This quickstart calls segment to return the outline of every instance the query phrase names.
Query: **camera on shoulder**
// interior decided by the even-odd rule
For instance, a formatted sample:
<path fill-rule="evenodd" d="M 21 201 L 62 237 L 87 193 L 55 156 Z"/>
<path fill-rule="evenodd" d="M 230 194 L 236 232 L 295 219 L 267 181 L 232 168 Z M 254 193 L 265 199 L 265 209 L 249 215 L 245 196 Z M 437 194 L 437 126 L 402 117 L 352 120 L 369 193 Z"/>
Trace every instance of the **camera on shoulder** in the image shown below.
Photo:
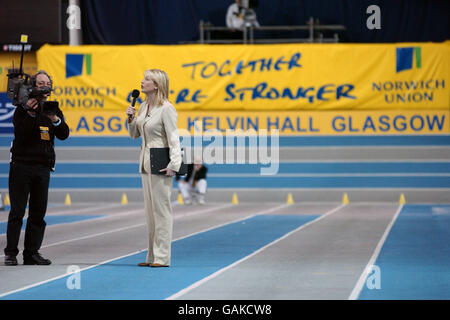
<path fill-rule="evenodd" d="M 13 105 L 23 107 L 27 110 L 26 102 L 27 104 L 28 100 L 34 98 L 38 100 L 42 100 L 45 95 L 51 94 L 51 88 L 47 87 L 34 87 L 30 82 L 30 76 L 22 72 L 12 69 L 7 75 L 8 79 L 7 92 L 8 97 L 13 101 Z"/>
<path fill-rule="evenodd" d="M 52 92 L 51 87 L 45 86 L 36 87 L 35 77 L 30 77 L 30 75 L 24 72 L 22 67 L 23 65 L 24 43 L 28 41 L 28 36 L 22 34 L 21 38 L 22 48 L 20 64 L 20 68 L 18 69 L 13 68 L 8 70 L 7 95 L 12 101 L 14 106 L 20 106 L 28 110 L 27 104 L 28 100 L 33 98 L 41 102 L 47 96 Z M 54 111 L 54 107 L 47 108 L 45 102 L 44 104 L 40 103 L 42 106 L 42 111 L 49 109 Z M 51 106 L 55 104 L 47 104 Z"/>

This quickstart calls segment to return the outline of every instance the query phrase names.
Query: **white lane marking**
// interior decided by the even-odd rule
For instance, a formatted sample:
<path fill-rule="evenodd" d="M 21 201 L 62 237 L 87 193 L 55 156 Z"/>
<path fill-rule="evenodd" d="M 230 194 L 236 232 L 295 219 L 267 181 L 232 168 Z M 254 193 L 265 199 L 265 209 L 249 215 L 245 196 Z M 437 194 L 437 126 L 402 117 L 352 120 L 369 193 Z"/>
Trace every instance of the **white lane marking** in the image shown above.
<path fill-rule="evenodd" d="M 233 206 L 233 204 L 225 204 L 217 207 L 211 208 L 206 208 L 203 210 L 199 210 L 191 212 L 184 213 L 180 214 L 180 213 L 173 215 L 174 219 L 176 219 L 191 216 L 209 212 L 217 211 L 229 207 Z"/>
<path fill-rule="evenodd" d="M 230 222 L 228 222 L 218 225 L 196 232 L 185 236 L 180 237 L 173 241 L 176 241 L 195 235 L 209 231 L 230 224 L 240 221 L 248 219 L 253 217 L 259 215 L 270 213 L 274 211 L 276 211 L 286 207 L 290 205 L 287 204 L 283 204 L 272 208 L 257 212 L 257 213 L 246 216 L 242 218 L 239 218 Z"/>
<path fill-rule="evenodd" d="M 275 240 L 255 251 L 251 254 L 246 256 L 235 262 L 198 281 L 186 288 L 170 296 L 165 300 L 173 300 L 178 298 L 198 287 L 228 270 L 256 255 L 271 246 L 288 237 L 294 233 L 299 231 L 307 227 L 312 224 L 321 220 L 335 212 L 336 212 L 347 205 L 342 204 L 337 207 L 329 211 L 317 218 L 287 233 L 281 237 Z"/>
<path fill-rule="evenodd" d="M 366 280 L 367 276 L 371 266 L 373 266 L 383 246 L 386 239 L 389 234 L 403 207 L 403 204 L 400 204 L 395 214 L 390 222 L 386 228 L 384 233 L 380 239 L 372 255 L 362 273 L 359 278 L 348 299 L 349 300 L 354 300 L 358 299 Z"/>
<path fill-rule="evenodd" d="M 116 206 L 119 204 L 101 203 L 95 203 L 95 206 L 88 207 L 83 204 L 80 205 L 83 207 L 79 207 L 76 205 L 72 206 L 69 206 L 59 202 L 60 203 L 48 203 L 47 208 L 47 214 L 48 214 L 50 210 L 62 210 L 56 212 L 64 212 L 71 211 L 84 212 L 92 210 L 95 210 L 95 208 L 108 207 Z"/>
<path fill-rule="evenodd" d="M 12 294 L 25 290 L 44 284 L 64 277 L 69 275 L 69 273 L 66 273 L 59 276 L 54 277 L 50 279 L 45 280 L 29 285 L 23 287 L 18 289 L 14 290 L 1 294 L 0 293 L 0 298 L 4 297 L 8 295 Z M 80 272 L 83 271 L 93 268 L 101 264 L 105 264 L 113 261 L 116 260 L 130 256 L 134 254 L 137 254 L 141 252 L 141 250 L 135 252 L 118 257 L 108 260 L 102 262 L 102 263 L 81 269 L 80 268 Z"/>
<path fill-rule="evenodd" d="M 69 215 L 88 212 L 92 211 L 110 209 L 116 207 L 123 206 L 120 204 L 106 204 L 104 205 L 97 205 L 92 207 L 84 208 L 71 208 L 68 206 L 64 205 L 52 206 L 48 206 L 46 217 L 51 216 L 58 216 Z M 57 211 L 53 211 L 53 209 L 66 209 L 68 210 Z M 0 221 L 1 222 L 7 222 L 8 220 L 6 216 L 6 220 L 4 220 Z"/>
<path fill-rule="evenodd" d="M 46 228 L 51 228 L 63 226 L 68 224 L 72 225 L 77 224 L 91 222 L 101 220 L 110 219 L 118 217 L 126 216 L 138 213 L 139 212 L 145 210 L 143 209 L 134 209 L 136 210 L 131 210 L 122 212 L 120 213 L 108 215 L 104 215 L 100 217 L 92 217 L 90 219 L 86 219 L 77 221 L 60 223 L 46 226 Z M 66 212 L 65 214 L 59 215 L 52 214 L 46 215 L 46 217 L 55 216 L 63 216 L 68 214 Z M 1 236 L 6 236 L 6 233 L 0 235 Z M 21 230 L 21 234 L 22 233 L 26 230 Z M 86 215 L 86 217 L 90 217 L 89 215 Z M 101 214 L 100 212 L 99 215 Z"/>
<path fill-rule="evenodd" d="M 77 238 L 70 239 L 58 242 L 43 246 L 41 247 L 44 248 L 59 245 L 71 242 L 88 239 L 112 233 L 123 231 L 129 229 L 140 227 L 146 225 L 146 223 L 141 223 L 133 225 L 124 227 L 110 230 L 103 232 L 85 236 Z M 173 219 L 175 220 L 189 216 L 191 216 L 209 212 L 211 212 L 231 206 L 232 205 L 222 205 L 224 206 L 197 211 L 191 212 L 186 214 L 178 215 L 174 216 Z M 141 212 L 144 209 L 140 209 Z"/>
<path fill-rule="evenodd" d="M 45 248 L 59 245 L 68 243 L 87 239 L 101 236 L 112 233 L 123 231 L 129 229 L 140 227 L 145 225 L 145 223 L 139 223 L 141 224 L 137 224 L 125 227 L 119 228 L 114 229 L 103 232 L 98 233 L 75 238 L 61 241 L 46 245 L 45 245 L 40 248 Z"/>
<path fill-rule="evenodd" d="M 62 204 L 58 205 L 48 207 L 48 211 L 53 211 L 51 210 L 55 209 L 59 210 L 64 209 L 61 211 L 52 212 L 51 214 L 56 213 L 60 213 L 64 214 L 69 213 L 78 213 L 87 212 L 91 211 L 108 209 L 123 206 L 120 204 L 105 204 L 95 205 L 91 207 L 81 208 L 76 208 Z M 47 212 L 48 215 L 51 212 Z"/>
<path fill-rule="evenodd" d="M 2 294 L 0 294 L 0 298 L 15 293 L 25 290 L 47 283 L 64 277 L 69 275 L 69 272 L 61 275 L 45 280 L 16 289 Z M 241 218 L 213 227 L 209 228 L 184 236 L 178 238 L 173 240 L 173 242 L 204 232 L 243 220 L 244 220 L 256 215 L 255 214 Z M 148 249 L 149 248 L 144 248 L 137 251 L 121 256 L 113 258 L 85 268 L 80 269 L 79 273 L 80 272 L 88 270 L 95 267 L 139 253 Z M 219 210 L 219 209 L 228 207 L 231 205 L 227 204 L 217 208 L 211 208 L 211 210 L 201 210 L 196 214 L 209 212 Z M 286 204 L 280 206 L 260 212 L 259 214 L 268 213 L 279 209 L 288 205 Z M 135 227 L 141 226 L 147 223 L 143 223 L 137 225 L 121 228 L 122 230 Z M 115 229 L 109 232 L 115 232 L 120 230 L 119 229 Z M 92 237 L 97 236 L 98 234 L 89 236 Z M 80 240 L 78 239 L 73 239 L 72 241 Z M 108 231 L 101 234 L 109 233 Z M 79 238 L 87 238 L 87 236 Z"/>
<path fill-rule="evenodd" d="M 45 248 L 59 245 L 72 242 L 83 240 L 117 232 L 146 225 L 146 223 L 142 223 L 129 226 L 114 229 L 103 232 L 93 234 L 61 241 L 46 245 L 40 247 Z M 232 204 L 227 204 L 218 207 L 201 210 L 179 215 L 176 215 L 172 218 L 175 220 L 189 216 L 192 216 L 204 213 L 216 211 L 228 207 L 232 206 Z M 114 215 L 115 217 L 120 216 L 124 216 L 144 211 L 144 209 L 138 209 L 136 210 L 126 211 L 126 212 Z M 6 255 L 0 255 L 0 258 L 4 257 Z M 97 218 L 100 219 L 102 218 Z M 79 221 L 82 222 L 84 221 Z"/>

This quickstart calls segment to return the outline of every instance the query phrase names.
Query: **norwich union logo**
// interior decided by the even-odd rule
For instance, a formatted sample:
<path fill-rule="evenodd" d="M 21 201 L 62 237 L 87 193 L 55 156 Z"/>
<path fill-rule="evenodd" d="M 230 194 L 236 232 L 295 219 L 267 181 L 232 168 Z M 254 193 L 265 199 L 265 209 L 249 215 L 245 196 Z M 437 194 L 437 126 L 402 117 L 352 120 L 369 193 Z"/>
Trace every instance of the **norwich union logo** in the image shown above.
<path fill-rule="evenodd" d="M 91 54 L 66 54 L 66 78 L 82 75 L 84 70 L 86 75 L 91 75 L 92 71 L 92 58 Z"/>
<path fill-rule="evenodd" d="M 404 47 L 400 48 L 396 48 L 396 71 L 397 73 L 401 71 L 413 69 L 413 60 L 415 60 L 415 65 L 417 69 L 421 68 L 421 47 Z"/>

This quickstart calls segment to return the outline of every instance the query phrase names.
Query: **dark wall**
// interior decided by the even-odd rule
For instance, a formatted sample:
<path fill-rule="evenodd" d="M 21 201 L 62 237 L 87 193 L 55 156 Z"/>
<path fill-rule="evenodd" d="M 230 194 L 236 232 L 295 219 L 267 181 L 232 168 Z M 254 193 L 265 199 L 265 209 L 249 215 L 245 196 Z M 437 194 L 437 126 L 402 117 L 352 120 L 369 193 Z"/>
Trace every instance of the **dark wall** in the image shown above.
<path fill-rule="evenodd" d="M 29 41 L 36 44 L 49 43 L 61 43 L 61 1 L 57 0 L 23 1 L 0 0 L 0 43 L 19 43 L 21 33 L 29 35 Z"/>
<path fill-rule="evenodd" d="M 339 34 L 342 41 L 349 42 L 368 42 L 443 41 L 450 38 L 450 0 L 259 0 L 259 5 L 256 11 L 260 25 L 294 25 L 305 24 L 309 17 L 314 17 L 324 24 L 342 24 L 347 29 Z M 81 0 L 84 43 L 97 44 L 170 44 L 199 40 L 198 24 L 200 20 L 208 21 L 216 25 L 225 25 L 226 9 L 234 0 L 135 0 L 131 1 L 121 0 Z M 377 4 L 381 10 L 381 30 L 367 30 L 366 21 L 369 16 L 366 12 L 367 6 Z M 294 37 L 306 36 L 300 32 L 292 32 L 288 35 Z"/>
<path fill-rule="evenodd" d="M 28 34 L 28 44 L 31 45 L 30 51 L 38 50 L 40 46 L 46 43 L 55 44 L 68 44 L 68 30 L 66 26 L 66 21 L 68 17 L 67 10 L 69 0 L 41 0 L 37 1 L 25 0 L 0 0 L 0 46 L 18 44 L 20 40 L 20 34 Z M 20 51 L 16 48 L 5 50 L 3 47 L 3 51 Z"/>

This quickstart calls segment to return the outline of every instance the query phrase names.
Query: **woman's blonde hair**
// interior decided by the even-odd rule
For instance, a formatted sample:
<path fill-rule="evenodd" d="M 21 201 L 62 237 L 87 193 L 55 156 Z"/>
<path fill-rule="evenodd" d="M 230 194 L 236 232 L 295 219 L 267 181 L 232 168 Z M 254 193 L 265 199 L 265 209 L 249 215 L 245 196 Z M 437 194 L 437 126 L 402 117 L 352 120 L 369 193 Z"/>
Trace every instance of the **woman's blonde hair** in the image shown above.
<path fill-rule="evenodd" d="M 168 75 L 163 70 L 155 69 L 149 69 L 144 72 L 144 77 L 147 79 L 151 79 L 156 85 L 157 89 L 156 98 L 154 102 L 156 106 L 162 106 L 165 101 L 168 101 L 169 87 L 169 82 Z M 146 101 L 148 102 L 149 97 L 147 94 Z"/>

